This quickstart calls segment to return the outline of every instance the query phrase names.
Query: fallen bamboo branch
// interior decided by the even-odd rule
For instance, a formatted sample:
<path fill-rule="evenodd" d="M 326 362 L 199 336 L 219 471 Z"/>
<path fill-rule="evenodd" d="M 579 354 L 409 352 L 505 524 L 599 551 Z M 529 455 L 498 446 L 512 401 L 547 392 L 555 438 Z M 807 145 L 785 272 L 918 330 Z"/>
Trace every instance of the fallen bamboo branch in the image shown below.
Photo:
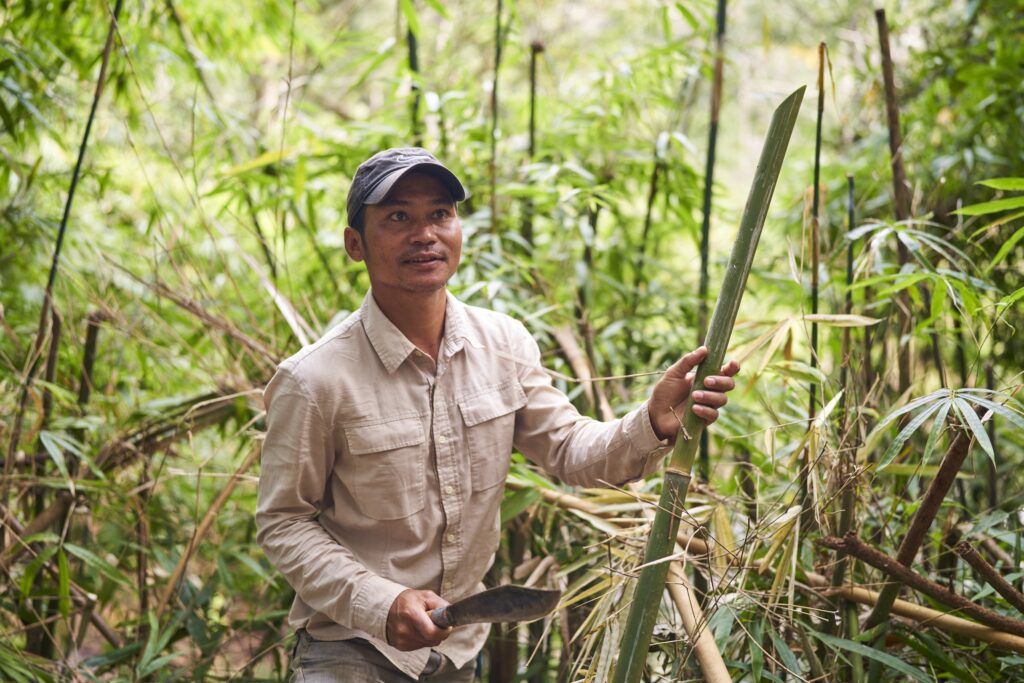
<path fill-rule="evenodd" d="M 892 614 L 916 621 L 923 625 L 940 629 L 952 634 L 976 639 L 1006 650 L 1024 654 L 1024 638 L 901 599 L 896 599 L 892 605 L 891 610 Z M 831 597 L 836 597 L 870 606 L 876 605 L 881 594 L 858 586 L 849 585 L 828 590 L 824 593 Z"/>
<path fill-rule="evenodd" d="M 1024 596 L 1000 575 L 993 566 L 986 561 L 974 548 L 968 541 L 962 541 L 955 546 L 956 553 L 962 558 L 976 571 L 980 574 L 989 585 L 1019 611 L 1024 612 Z"/>
<path fill-rule="evenodd" d="M 259 456 L 261 449 L 259 443 L 256 443 L 228 481 L 213 502 L 194 532 L 185 550 L 181 556 L 155 608 L 155 613 L 158 618 L 172 597 L 187 567 L 188 562 L 194 552 L 213 524 L 220 510 L 230 497 L 241 476 L 249 469 Z"/>
<path fill-rule="evenodd" d="M 666 585 L 679 613 L 705 679 L 709 683 L 731 683 L 732 679 L 721 655 L 699 604 L 686 580 L 683 570 L 678 562 L 672 562 L 669 570 L 670 578 Z"/>
<path fill-rule="evenodd" d="M 846 553 L 885 573 L 902 583 L 934 599 L 956 608 L 968 615 L 996 629 L 1024 637 L 1024 621 L 1005 616 L 975 603 L 919 575 L 904 565 L 864 542 L 851 532 L 842 538 L 830 537 L 819 538 L 817 543 L 822 546 Z"/>
<path fill-rule="evenodd" d="M 570 493 L 554 489 L 537 489 L 530 487 L 541 495 L 547 503 L 564 509 L 577 511 L 610 520 L 615 523 L 612 519 L 615 513 L 610 513 L 604 510 L 599 506 Z M 678 531 L 676 538 L 677 543 L 691 554 L 700 555 L 706 555 L 711 551 L 704 540 L 683 531 Z M 506 485 L 510 490 L 521 490 L 528 487 L 509 480 Z"/>

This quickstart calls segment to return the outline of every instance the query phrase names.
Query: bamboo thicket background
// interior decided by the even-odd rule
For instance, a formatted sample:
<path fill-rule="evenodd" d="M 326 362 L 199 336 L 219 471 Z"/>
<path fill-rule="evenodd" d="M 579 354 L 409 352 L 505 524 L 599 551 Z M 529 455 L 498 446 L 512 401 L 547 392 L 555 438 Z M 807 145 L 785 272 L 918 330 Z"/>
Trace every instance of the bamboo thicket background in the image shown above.
<path fill-rule="evenodd" d="M 379 148 L 422 141 L 460 174 L 474 194 L 461 211 L 467 244 L 453 290 L 466 301 L 524 319 L 540 342 L 547 367 L 582 411 L 602 418 L 623 413 L 647 397 L 655 372 L 695 345 L 702 323 L 700 242 L 716 50 L 715 2 L 566 3 L 405 0 L 398 2 L 0 2 L 0 517 L 0 680 L 281 680 L 292 638 L 283 622 L 292 594 L 253 543 L 262 387 L 279 362 L 358 306 L 368 281 L 342 250 L 343 202 L 355 165 Z M 875 9 L 858 3 L 729 3 L 722 45 L 722 85 L 709 223 L 707 306 L 713 306 L 770 112 L 795 86 L 809 85 L 729 351 L 744 362 L 741 385 L 709 437 L 707 475 L 691 484 L 678 554 L 648 660 L 650 680 L 714 679 L 713 669 L 742 680 L 1008 680 L 1024 675 L 1020 591 L 1024 421 L 1020 403 L 1024 186 L 1023 24 L 1014 0 L 887 5 L 900 164 L 895 164 Z M 660 477 L 621 491 L 567 491 L 515 458 L 503 514 L 506 535 L 490 580 L 564 586 L 566 602 L 551 620 L 513 629 L 495 627 L 483 661 L 484 681 L 608 681 Z M 904 565 L 914 574 L 890 611 L 871 597 Z M 692 619 L 713 637 L 695 655 Z M 819 92 L 823 93 L 820 154 L 815 145 Z M 902 563 L 886 567 L 872 549 Z"/>

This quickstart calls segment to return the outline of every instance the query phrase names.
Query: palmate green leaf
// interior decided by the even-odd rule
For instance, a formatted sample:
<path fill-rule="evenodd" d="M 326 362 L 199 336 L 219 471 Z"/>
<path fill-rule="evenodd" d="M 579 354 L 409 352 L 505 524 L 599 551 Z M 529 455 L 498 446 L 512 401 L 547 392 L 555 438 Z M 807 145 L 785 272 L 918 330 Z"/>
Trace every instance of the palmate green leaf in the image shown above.
<path fill-rule="evenodd" d="M 976 184 L 999 190 L 1016 191 L 1024 191 L 1024 178 L 1018 177 L 1005 177 L 1003 178 L 995 178 L 978 181 Z"/>
<path fill-rule="evenodd" d="M 932 428 L 930 432 L 921 461 L 925 463 L 929 461 L 944 427 L 945 427 L 948 414 L 953 405 L 951 401 L 945 401 L 936 416 Z"/>
<path fill-rule="evenodd" d="M 922 683 L 931 683 L 932 678 L 921 671 L 911 666 L 898 658 L 876 649 L 854 641 L 836 637 L 809 629 L 809 634 L 827 645 L 859 654 L 879 662 Z"/>
<path fill-rule="evenodd" d="M 954 398 L 954 407 L 957 413 L 972 433 L 981 448 L 986 452 L 994 464 L 995 461 L 995 455 L 993 447 L 987 433 L 984 425 L 972 407 L 961 397 Z"/>
<path fill-rule="evenodd" d="M 974 394 L 974 390 L 962 390 L 957 393 L 961 395 L 969 402 L 978 404 L 990 410 L 995 414 L 1010 421 L 1017 429 L 1024 431 L 1024 417 L 1020 411 L 1010 405 L 1020 405 L 1014 401 L 1013 404 L 1001 404 Z"/>
<path fill-rule="evenodd" d="M 931 402 L 949 398 L 952 393 L 947 389 L 942 389 L 914 400 L 899 408 L 891 412 L 877 424 L 876 430 L 883 429 L 889 425 L 902 415 L 911 412 L 917 408 Z"/>
<path fill-rule="evenodd" d="M 931 415 L 938 411 L 942 404 L 936 403 L 921 411 L 909 421 L 899 433 L 887 449 L 881 459 L 877 467 L 876 472 L 880 472 L 895 459 L 900 452 L 903 446 L 909 439 Z"/>

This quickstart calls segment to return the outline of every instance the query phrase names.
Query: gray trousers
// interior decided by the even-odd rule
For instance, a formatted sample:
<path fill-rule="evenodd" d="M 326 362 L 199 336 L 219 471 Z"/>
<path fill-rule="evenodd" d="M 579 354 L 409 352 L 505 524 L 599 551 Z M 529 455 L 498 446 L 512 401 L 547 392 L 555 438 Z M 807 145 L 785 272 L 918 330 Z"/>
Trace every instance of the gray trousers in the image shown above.
<path fill-rule="evenodd" d="M 424 672 L 418 679 L 411 678 L 395 667 L 390 661 L 367 642 L 362 640 L 322 641 L 313 639 L 305 630 L 300 630 L 291 663 L 290 683 L 406 683 L 417 680 L 435 683 L 471 683 L 475 678 L 475 661 L 470 661 L 460 670 L 455 669 L 451 661 L 438 653 L 433 652 Z"/>

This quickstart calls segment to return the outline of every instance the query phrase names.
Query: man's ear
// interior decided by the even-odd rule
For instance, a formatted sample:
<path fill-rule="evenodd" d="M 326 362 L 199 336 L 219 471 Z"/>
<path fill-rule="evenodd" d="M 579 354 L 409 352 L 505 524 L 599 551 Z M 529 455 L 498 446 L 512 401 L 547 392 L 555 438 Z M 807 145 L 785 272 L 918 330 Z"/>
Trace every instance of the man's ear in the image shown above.
<path fill-rule="evenodd" d="M 346 227 L 344 234 L 344 240 L 345 248 L 350 258 L 359 263 L 365 259 L 365 250 L 363 242 L 364 237 L 358 231 L 351 227 Z"/>

